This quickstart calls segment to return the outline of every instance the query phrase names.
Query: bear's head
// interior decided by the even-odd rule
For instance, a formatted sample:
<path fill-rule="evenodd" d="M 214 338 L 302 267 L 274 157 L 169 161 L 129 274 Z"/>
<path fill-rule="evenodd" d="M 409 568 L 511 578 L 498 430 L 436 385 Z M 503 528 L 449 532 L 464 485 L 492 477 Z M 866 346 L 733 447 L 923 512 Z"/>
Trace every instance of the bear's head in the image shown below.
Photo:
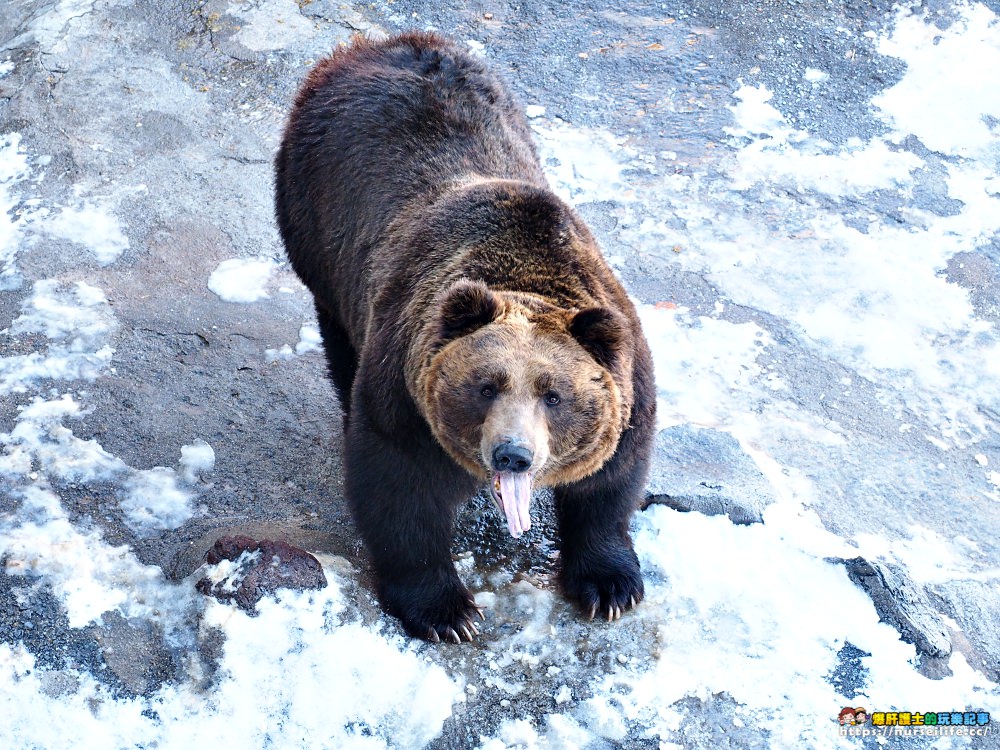
<path fill-rule="evenodd" d="M 594 473 L 613 455 L 629 414 L 632 349 L 629 323 L 621 313 L 606 307 L 564 310 L 536 295 L 492 290 L 482 283 L 463 280 L 454 284 L 438 299 L 421 344 L 421 368 L 415 381 L 416 397 L 436 439 L 458 464 L 487 482 L 515 537 L 530 526 L 528 507 L 532 485 L 549 486 L 570 483 Z"/>

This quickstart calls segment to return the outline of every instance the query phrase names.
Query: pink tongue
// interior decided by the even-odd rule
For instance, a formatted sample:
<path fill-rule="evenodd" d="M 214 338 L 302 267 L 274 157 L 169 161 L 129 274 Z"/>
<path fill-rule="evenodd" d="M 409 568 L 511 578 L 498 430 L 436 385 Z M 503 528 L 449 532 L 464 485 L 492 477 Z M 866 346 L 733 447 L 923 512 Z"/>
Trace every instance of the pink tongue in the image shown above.
<path fill-rule="evenodd" d="M 526 473 L 501 472 L 499 476 L 501 488 L 502 504 L 507 520 L 510 533 L 515 538 L 519 538 L 522 533 L 530 529 L 529 507 L 531 496 L 531 477 Z"/>

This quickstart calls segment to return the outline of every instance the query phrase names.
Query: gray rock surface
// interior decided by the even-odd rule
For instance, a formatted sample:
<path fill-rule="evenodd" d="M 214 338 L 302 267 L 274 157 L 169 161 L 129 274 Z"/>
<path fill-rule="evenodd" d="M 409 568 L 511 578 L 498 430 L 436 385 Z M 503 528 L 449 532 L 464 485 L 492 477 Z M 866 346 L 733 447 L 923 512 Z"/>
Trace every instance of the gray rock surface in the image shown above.
<path fill-rule="evenodd" d="M 663 504 L 681 511 L 695 511 L 710 515 L 726 514 L 735 524 L 761 523 L 763 509 L 775 499 L 773 488 L 752 460 L 742 451 L 737 440 L 727 433 L 685 425 L 680 425 L 659 431 L 656 437 L 654 468 L 647 487 L 647 504 Z"/>
<path fill-rule="evenodd" d="M 835 196 L 788 179 L 733 187 L 730 172 L 749 137 L 731 135 L 738 88 L 766 86 L 776 111 L 824 155 L 844 153 L 892 131 L 874 101 L 906 74 L 906 64 L 877 46 L 903 10 L 890 0 L 732 3 L 724 0 L 610 4 L 601 1 L 464 3 L 403 0 L 352 5 L 326 0 L 299 2 L 23 0 L 0 7 L 0 139 L 18 133 L 27 174 L 0 186 L 11 193 L 0 250 L 14 253 L 10 272 L 0 276 L 0 357 L 28 356 L 52 347 L 44 333 L 8 334 L 39 280 L 86 281 L 105 292 L 116 325 L 105 342 L 114 355 L 97 380 L 49 380 L 0 396 L 0 438 L 5 448 L 32 399 L 71 394 L 82 409 L 62 426 L 79 441 L 92 441 L 132 472 L 175 466 L 182 447 L 202 439 L 215 450 L 214 470 L 181 487 L 191 495 L 191 517 L 175 528 L 137 529 L 122 507 L 123 491 L 114 480 L 59 478 L 36 459 L 25 476 L 0 475 L 0 526 L 35 523 L 23 510 L 25 490 L 45 485 L 58 495 L 68 529 L 126 553 L 190 592 L 204 552 L 220 537 L 242 534 L 339 556 L 351 572 L 350 611 L 386 639 L 400 638 L 391 620 L 380 618 L 367 564 L 343 501 L 341 416 L 320 355 L 294 355 L 302 326 L 314 322 L 310 298 L 286 265 L 272 219 L 271 161 L 294 90 L 315 59 L 354 34 L 429 27 L 476 44 L 527 104 L 546 107 L 536 125 L 561 135 L 607 133 L 616 145 L 622 188 L 585 196 L 578 205 L 637 302 L 678 311 L 679 328 L 697 333 L 699 321 L 758 329 L 760 343 L 714 393 L 715 428 L 676 425 L 658 435 L 649 498 L 681 510 L 727 516 L 753 534 L 768 505 L 790 497 L 839 540 L 865 539 L 886 553 L 849 568 L 884 620 L 918 648 L 925 675 L 946 676 L 957 653 L 994 683 L 1000 678 L 1000 501 L 1000 407 L 993 384 L 983 383 L 967 405 L 979 431 L 946 422 L 963 370 L 960 359 L 940 383 L 919 393 L 906 370 L 873 370 L 807 332 L 779 291 L 789 277 L 809 291 L 819 276 L 812 266 L 843 250 L 816 242 L 782 266 L 773 259 L 783 243 L 814 233 L 816 213 L 864 243 L 880 228 L 916 234 L 936 219 L 960 216 L 972 198 L 959 199 L 950 172 L 966 163 L 907 134 L 888 151 L 921 159 L 909 186 Z M 588 728 L 590 747 L 777 747 L 782 718 L 751 713 L 726 693 L 691 696 L 655 709 L 677 719 L 673 729 L 651 739 L 640 716 L 609 727 L 587 702 L 602 680 L 628 679 L 659 662 L 660 634 L 651 605 L 616 629 L 582 622 L 559 598 L 536 596 L 551 589 L 558 558 L 552 510 L 545 501 L 524 545 L 511 545 L 487 502 L 463 508 L 455 546 L 462 575 L 481 592 L 503 591 L 490 612 L 489 635 L 464 651 L 419 652 L 455 675 L 492 680 L 456 703 L 433 748 L 478 747 L 513 717 L 561 714 Z M 122 698 L 149 698 L 190 678 L 198 690 L 211 690 L 226 644 L 218 629 L 200 626 L 195 605 L 182 604 L 168 627 L 159 609 L 145 619 L 109 614 L 82 628 L 67 619 L 64 591 L 36 571 L 8 569 L 0 564 L 0 645 L 29 653 L 45 697 L 71 698 L 92 681 Z M 1000 295 L 1000 244 L 995 231 L 923 270 L 965 293 L 984 349 L 995 341 Z M 236 258 L 274 261 L 266 296 L 249 305 L 223 301 L 206 286 L 220 262 Z M 121 254 L 112 262 L 48 220 L 92 207 L 122 234 L 96 251 Z M 849 700 L 865 691 L 867 651 L 846 642 L 826 682 Z M 725 273 L 755 263 L 771 271 L 759 286 L 777 290 L 772 305 L 738 298 Z M 760 451 L 773 461 L 772 484 L 728 430 L 738 417 L 759 421 Z M 941 33 L 960 21 L 962 3 L 929 0 L 911 6 Z M 912 334 L 941 356 L 965 334 L 935 329 Z M 715 243 L 732 244 L 729 267 L 698 267 Z M 833 302 L 862 312 L 879 301 L 848 289 Z M 933 740 L 891 738 L 886 748 L 930 747 Z M 888 279 L 912 260 L 901 245 L 897 263 L 881 267 Z M 525 626 L 543 633 L 535 643 L 518 640 Z M 725 370 L 739 352 L 725 350 L 716 364 Z M 926 299 L 930 326 L 940 300 Z M 965 235 L 958 223 L 939 239 Z M 129 605 L 150 591 L 130 591 Z"/>

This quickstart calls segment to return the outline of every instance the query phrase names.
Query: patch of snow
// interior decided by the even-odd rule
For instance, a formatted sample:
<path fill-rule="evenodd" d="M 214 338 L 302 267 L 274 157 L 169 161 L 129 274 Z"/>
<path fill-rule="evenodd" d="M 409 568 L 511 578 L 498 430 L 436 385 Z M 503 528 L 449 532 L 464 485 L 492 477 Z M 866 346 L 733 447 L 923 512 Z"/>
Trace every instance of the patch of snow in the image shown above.
<path fill-rule="evenodd" d="M 562 198 L 573 205 L 608 200 L 620 201 L 635 197 L 634 187 L 624 173 L 630 157 L 635 157 L 636 151 L 624 143 L 625 139 L 613 135 L 604 130 L 575 128 L 556 118 L 552 124 L 532 123 L 540 157 L 553 190 Z"/>
<path fill-rule="evenodd" d="M 217 266 L 208 279 L 208 288 L 223 300 L 229 302 L 248 303 L 269 297 L 266 288 L 275 267 L 275 262 L 268 258 L 254 258 L 248 259 L 237 258 L 224 261 Z"/>
<path fill-rule="evenodd" d="M 977 317 L 967 290 L 948 281 L 943 269 L 956 253 L 978 250 L 1000 231 L 1000 181 L 989 159 L 945 163 L 942 179 L 949 197 L 961 202 L 961 211 L 944 217 L 910 208 L 906 227 L 872 214 L 865 226 L 847 222 L 842 212 L 796 199 L 798 191 L 814 191 L 835 198 L 877 191 L 896 192 L 903 203 L 925 165 L 923 159 L 882 138 L 835 147 L 791 126 L 770 102 L 771 94 L 764 86 L 741 86 L 734 95 L 734 125 L 727 131 L 742 143 L 731 164 L 729 189 L 761 191 L 768 210 L 736 210 L 715 200 L 722 187 L 700 176 L 663 182 L 661 195 L 674 219 L 637 218 L 629 206 L 622 213 L 622 239 L 646 254 L 662 256 L 664 247 L 683 247 L 671 260 L 706 278 L 734 302 L 777 315 L 798 325 L 804 341 L 894 394 L 938 429 L 947 446 L 964 447 L 980 439 L 990 431 L 979 406 L 1000 403 L 1000 335 L 994 325 Z M 970 33 L 970 49 L 989 54 L 984 30 L 996 28 L 995 17 L 982 7 L 961 5 L 963 21 L 943 31 L 915 16 L 902 16 L 886 47 L 909 63 L 915 60 L 899 84 L 905 90 L 919 88 L 936 64 L 935 81 L 961 80 L 967 122 L 983 123 L 1000 116 L 995 90 L 971 95 L 964 87 L 985 85 L 981 76 L 961 73 L 967 59 L 956 52 Z M 897 124 L 914 123 L 908 130 L 920 136 L 919 122 L 935 122 L 940 103 L 900 96 L 879 100 L 883 114 Z M 934 46 L 913 30 L 918 27 L 941 38 Z M 780 228 L 767 218 L 777 213 L 784 217 Z M 909 120 L 912 103 L 924 107 Z"/>
<path fill-rule="evenodd" d="M 208 474 L 214 470 L 216 455 L 211 445 L 200 439 L 196 439 L 192 444 L 181 447 L 181 458 L 179 463 L 180 474 L 184 481 L 190 484 L 195 484 L 201 475 Z"/>
<path fill-rule="evenodd" d="M 94 380 L 108 365 L 114 351 L 107 343 L 117 324 L 102 291 L 82 281 L 68 287 L 57 280 L 49 279 L 35 282 L 31 296 L 23 303 L 21 315 L 13 321 L 10 327 L 0 332 L 0 337 L 12 337 L 39 333 L 50 341 L 46 350 L 39 349 L 28 354 L 0 357 L 0 395 L 26 391 L 42 380 Z"/>
<path fill-rule="evenodd" d="M 923 165 L 923 160 L 909 152 L 892 150 L 884 143 L 878 141 L 833 153 L 825 143 L 807 151 L 791 147 L 778 141 L 760 140 L 750 144 L 739 152 L 737 166 L 732 172 L 734 190 L 744 190 L 758 183 L 783 184 L 798 192 L 812 190 L 836 197 L 841 197 L 883 189 L 907 187 L 912 183 L 911 172 Z"/>
<path fill-rule="evenodd" d="M 536 728 L 535 723 L 529 719 L 508 720 L 504 722 L 496 738 L 488 739 L 481 736 L 478 750 L 574 750 L 586 747 L 594 739 L 593 735 L 572 718 L 558 714 L 551 714 L 545 717 L 540 728 Z"/>
<path fill-rule="evenodd" d="M 69 346 L 74 349 L 82 349 L 96 341 L 104 341 L 117 327 L 103 291 L 83 281 L 76 282 L 69 288 L 55 279 L 39 280 L 34 284 L 32 294 L 23 307 L 22 313 L 9 328 L 1 332 L 11 335 L 30 333 L 41 333 L 50 340 L 69 339 Z"/>
<path fill-rule="evenodd" d="M 803 78 L 807 81 L 815 84 L 830 78 L 829 74 L 822 70 L 810 67 L 806 67 Z"/>
<path fill-rule="evenodd" d="M 67 393 L 59 398 L 47 400 L 36 396 L 29 405 L 20 407 L 16 426 L 9 434 L 0 434 L 0 444 L 4 445 L 9 454 L 25 457 L 16 464 L 29 469 L 34 464 L 44 473 L 62 482 L 110 481 L 126 471 L 127 467 L 123 462 L 106 451 L 94 440 L 82 440 L 63 424 L 65 419 L 82 417 L 80 405 Z"/>
<path fill-rule="evenodd" d="M 722 691 L 759 715 L 760 720 L 780 706 L 781 715 L 795 719 L 770 726 L 778 745 L 823 746 L 831 736 L 832 707 L 844 699 L 822 677 L 835 668 L 836 653 L 847 641 L 873 655 L 864 662 L 871 672 L 864 690 L 868 703 L 880 706 L 926 705 L 950 702 L 963 706 L 995 701 L 989 680 L 970 669 L 958 655 L 952 659 L 956 674 L 942 681 L 924 678 L 913 670 L 914 647 L 901 641 L 898 632 L 881 622 L 869 598 L 851 582 L 843 568 L 799 547 L 770 525 L 735 526 L 722 517 L 681 514 L 660 505 L 640 515 L 635 536 L 637 550 L 653 584 L 646 595 L 650 606 L 636 615 L 651 618 L 656 632 L 659 658 L 649 671 L 600 679 L 602 690 L 623 702 L 626 717 L 646 717 L 653 727 L 658 727 L 657 706 L 667 706 L 687 695 L 705 698 Z M 612 688 L 624 682 L 630 689 L 623 696 Z M 674 718 L 667 716 L 662 732 L 670 732 Z"/>
<path fill-rule="evenodd" d="M 299 333 L 300 339 L 295 348 L 295 353 L 301 355 L 313 351 L 322 351 L 322 339 L 317 325 L 307 324 L 301 327 Z"/>
<path fill-rule="evenodd" d="M 778 109 L 769 103 L 774 96 L 764 85 L 752 86 L 742 85 L 732 96 L 739 101 L 731 107 L 735 121 L 735 125 L 724 129 L 730 135 L 754 139 L 760 136 L 765 136 L 777 143 L 784 143 L 794 140 L 803 140 L 807 134 L 791 129 Z"/>
<path fill-rule="evenodd" d="M 11 747 L 55 747 L 64 744 L 67 726 L 74 726 L 82 748 L 128 747 L 152 743 L 165 748 L 184 748 L 204 743 L 261 747 L 337 747 L 370 750 L 396 748 L 417 750 L 435 737 L 457 701 L 463 700 L 463 686 L 414 650 L 412 644 L 397 636 L 387 636 L 348 618 L 340 578 L 330 572 L 345 565 L 329 557 L 322 560 L 330 582 L 325 590 L 304 593 L 282 592 L 280 600 L 261 600 L 256 618 L 195 594 L 190 581 L 180 584 L 166 583 L 158 569 L 139 566 L 126 548 L 107 548 L 97 537 L 82 538 L 69 523 L 54 527 L 58 514 L 49 496 L 46 510 L 55 516 L 36 530 L 28 524 L 6 549 L 13 554 L 7 573 L 17 575 L 24 569 L 44 577 L 66 601 L 74 627 L 82 627 L 110 609 L 147 617 L 153 608 L 198 614 L 205 632 L 216 631 L 224 636 L 223 652 L 212 689 L 205 692 L 199 680 L 164 686 L 148 697 L 120 701 L 90 675 L 72 668 L 64 670 L 74 680 L 74 688 L 54 697 L 45 690 L 48 671 L 20 646 L 0 643 L 0 708 L 5 716 L 4 737 Z M 38 544 L 43 550 L 51 539 L 63 543 L 59 555 L 43 556 L 30 551 Z M 106 588 L 104 577 L 119 581 L 121 587 Z M 55 710 L 60 722 L 45 720 Z M 140 595 L 147 599 L 140 605 L 132 600 Z"/>
<path fill-rule="evenodd" d="M 595 740 L 621 742 L 627 733 L 663 743 L 673 738 L 683 718 L 673 704 L 688 697 L 705 700 L 724 692 L 738 704 L 738 721 L 768 727 L 772 747 L 849 747 L 837 737 L 835 716 L 845 699 L 826 678 L 837 668 L 837 653 L 848 643 L 872 655 L 861 659 L 869 673 L 853 702 L 886 710 L 930 705 L 981 706 L 994 712 L 1000 703 L 995 684 L 969 666 L 960 653 L 951 656 L 952 675 L 936 681 L 915 671 L 916 651 L 881 620 L 868 596 L 850 581 L 843 566 L 826 561 L 826 555 L 850 553 L 852 547 L 823 529 L 818 519 L 781 522 L 781 514 L 802 513 L 802 505 L 792 500 L 768 508 L 764 524 L 734 525 L 724 517 L 681 512 L 655 505 L 635 517 L 633 536 L 646 581 L 646 600 L 614 627 L 621 631 L 606 634 L 605 651 L 627 647 L 635 656 L 616 660 L 617 666 L 585 679 L 590 697 L 575 703 L 561 688 L 555 701 L 558 709 L 547 715 L 506 719 L 494 738 L 482 738 L 480 748 L 563 748 L 551 734 L 553 719 L 572 732 L 572 746 L 582 747 Z M 531 588 L 525 581 L 516 584 L 520 598 L 532 597 L 532 608 L 550 622 L 554 619 L 556 594 Z M 564 663 L 558 675 L 591 675 L 592 671 Z M 506 652 L 531 651 L 531 641 L 518 638 Z M 804 523 L 816 523 L 815 531 L 802 533 Z M 789 719 L 778 724 L 769 720 L 777 714 Z"/>
<path fill-rule="evenodd" d="M 121 506 L 126 515 L 126 521 L 131 529 L 142 535 L 164 530 L 176 529 L 193 516 L 194 512 L 191 506 L 192 494 L 178 486 L 178 475 L 172 468 L 162 467 L 155 467 L 148 470 L 135 471 L 123 484 L 124 496 L 121 501 Z"/>
<path fill-rule="evenodd" d="M 19 491 L 23 502 L 17 512 L 0 516 L 0 558 L 5 561 L 5 573 L 14 576 L 31 576 L 48 584 L 66 609 L 70 627 L 81 628 L 98 621 L 104 612 L 117 611 L 127 618 L 139 618 L 159 622 L 170 627 L 177 627 L 197 595 L 190 586 L 167 583 L 160 568 L 140 564 L 127 546 L 110 546 L 103 540 L 99 531 L 93 529 L 81 531 L 65 512 L 56 494 L 42 487 L 32 486 Z"/>
<path fill-rule="evenodd" d="M 639 304 L 637 310 L 653 355 L 654 368 L 658 390 L 658 429 L 685 423 L 713 427 L 730 423 L 733 415 L 739 413 L 753 382 L 764 374 L 763 368 L 756 361 L 771 341 L 768 333 L 753 323 L 736 324 L 708 317 L 692 319 L 685 308 L 658 308 L 653 305 Z"/>
<path fill-rule="evenodd" d="M 277 361 L 287 360 L 314 351 L 322 351 L 322 340 L 318 327 L 313 324 L 305 324 L 300 328 L 298 341 L 293 350 L 291 346 L 287 344 L 283 345 L 279 348 L 270 348 L 265 350 L 265 361 L 269 363 Z"/>
<path fill-rule="evenodd" d="M 286 344 L 277 349 L 272 348 L 266 349 L 264 353 L 266 362 L 271 363 L 277 361 L 289 360 L 294 358 L 295 354 L 290 345 Z"/>
<path fill-rule="evenodd" d="M 123 231 L 119 222 L 109 206 L 93 201 L 86 201 L 78 207 L 66 207 L 45 220 L 43 227 L 49 234 L 84 246 L 92 253 L 99 264 L 105 266 L 115 262 L 125 250 L 129 248 L 129 242 Z"/>
<path fill-rule="evenodd" d="M 27 218 L 23 215 L 15 215 L 15 209 L 19 202 L 13 191 L 16 185 L 27 179 L 30 175 L 27 152 L 22 147 L 20 134 L 13 132 L 0 135 L 0 291 L 12 290 L 20 286 L 20 275 L 14 262 L 21 247 L 21 235 Z"/>
<path fill-rule="evenodd" d="M 955 5 L 958 12 L 955 22 L 945 31 L 919 16 L 900 9 L 892 33 L 879 39 L 877 49 L 881 54 L 904 59 L 908 68 L 902 80 L 876 97 L 873 102 L 895 128 L 893 138 L 897 143 L 912 133 L 926 146 L 942 154 L 989 160 L 993 158 L 1000 139 L 994 119 L 1000 115 L 1000 88 L 984 81 L 983 72 L 1000 69 L 1000 22 L 995 12 L 985 4 L 976 2 L 960 2 Z M 994 118 L 992 125 L 986 115 Z"/>

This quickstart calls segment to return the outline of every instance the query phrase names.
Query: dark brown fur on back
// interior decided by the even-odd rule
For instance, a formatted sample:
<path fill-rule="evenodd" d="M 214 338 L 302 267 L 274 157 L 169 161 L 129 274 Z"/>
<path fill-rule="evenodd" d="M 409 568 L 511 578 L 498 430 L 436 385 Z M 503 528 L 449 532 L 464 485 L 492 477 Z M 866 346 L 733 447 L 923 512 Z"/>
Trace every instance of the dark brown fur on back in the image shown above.
<path fill-rule="evenodd" d="M 567 593 L 587 611 L 616 616 L 642 599 L 642 581 L 626 525 L 640 498 L 648 466 L 655 407 L 650 356 L 634 309 L 579 216 L 551 192 L 539 164 L 526 121 L 509 89 L 483 63 L 449 41 L 433 34 L 409 33 L 380 42 L 357 40 L 315 66 L 297 95 L 276 162 L 276 215 L 290 262 L 313 294 L 330 371 L 346 414 L 345 491 L 356 522 L 373 558 L 383 604 L 414 635 L 433 638 L 468 634 L 475 604 L 456 574 L 449 555 L 455 508 L 489 477 L 491 441 L 505 441 L 514 424 L 536 442 L 537 482 L 554 485 L 562 542 L 561 578 Z"/>

